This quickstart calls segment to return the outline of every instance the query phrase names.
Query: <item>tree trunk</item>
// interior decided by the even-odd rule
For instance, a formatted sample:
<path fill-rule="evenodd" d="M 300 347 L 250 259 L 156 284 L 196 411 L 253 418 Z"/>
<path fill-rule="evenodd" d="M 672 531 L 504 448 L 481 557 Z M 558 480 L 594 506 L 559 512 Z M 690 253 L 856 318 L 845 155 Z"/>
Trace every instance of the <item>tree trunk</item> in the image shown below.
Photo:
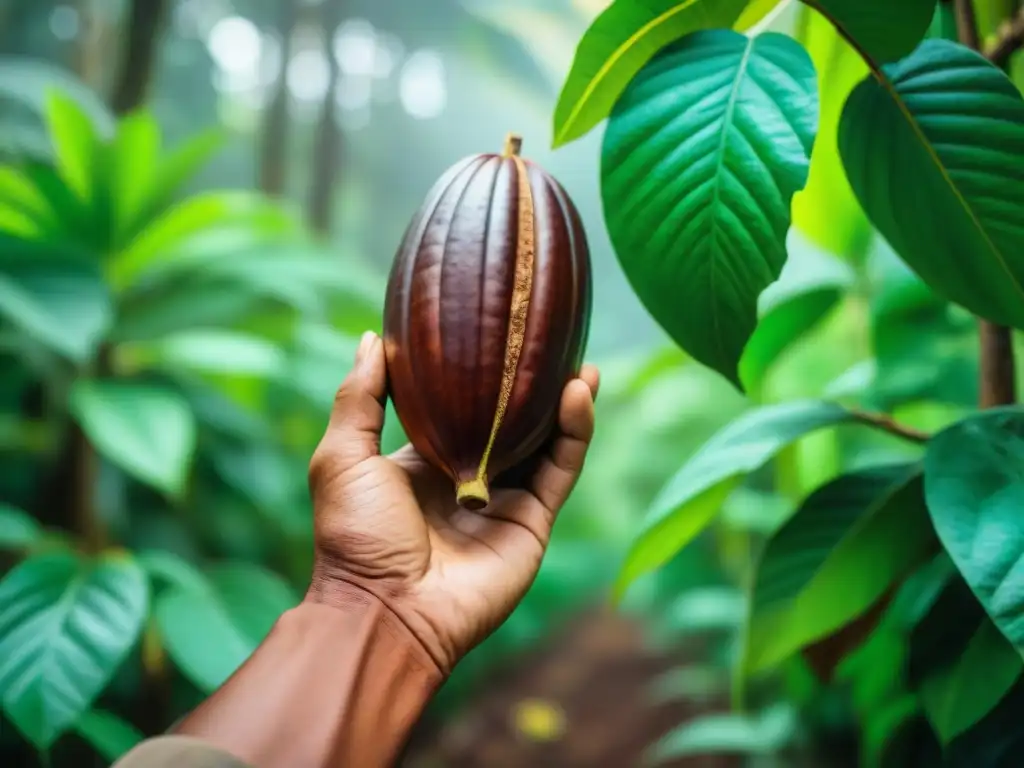
<path fill-rule="evenodd" d="M 131 0 L 128 17 L 125 27 L 126 42 L 122 51 L 120 66 L 111 98 L 111 106 L 116 115 L 122 115 L 132 111 L 144 103 L 153 74 L 160 31 L 167 8 L 167 0 Z"/>
<path fill-rule="evenodd" d="M 322 22 L 324 50 L 329 64 L 328 88 L 324 96 L 313 144 L 312 167 L 312 177 L 309 200 L 309 224 L 314 231 L 325 235 L 329 233 L 334 191 L 342 150 L 340 129 L 337 122 L 335 97 L 340 76 L 339 66 L 333 54 L 332 43 L 334 35 L 340 25 L 343 14 L 343 0 L 327 0 L 322 7 Z"/>
<path fill-rule="evenodd" d="M 297 0 L 280 0 L 278 30 L 281 41 L 281 57 L 275 80 L 273 94 L 267 108 L 261 139 L 259 171 L 260 175 L 260 189 L 268 195 L 279 197 L 284 196 L 287 188 L 287 153 L 289 130 L 289 95 L 287 85 L 287 68 L 293 52 L 293 35 L 298 17 Z"/>

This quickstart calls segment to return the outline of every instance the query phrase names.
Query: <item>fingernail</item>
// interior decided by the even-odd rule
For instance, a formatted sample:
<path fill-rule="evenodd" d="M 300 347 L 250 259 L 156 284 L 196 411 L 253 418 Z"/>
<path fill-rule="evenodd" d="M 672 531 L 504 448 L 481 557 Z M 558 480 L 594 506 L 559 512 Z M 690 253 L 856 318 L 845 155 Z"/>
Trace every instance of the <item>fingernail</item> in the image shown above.
<path fill-rule="evenodd" d="M 366 331 L 362 336 L 356 352 L 356 364 L 361 363 L 370 349 L 376 337 L 375 333 L 371 331 Z"/>

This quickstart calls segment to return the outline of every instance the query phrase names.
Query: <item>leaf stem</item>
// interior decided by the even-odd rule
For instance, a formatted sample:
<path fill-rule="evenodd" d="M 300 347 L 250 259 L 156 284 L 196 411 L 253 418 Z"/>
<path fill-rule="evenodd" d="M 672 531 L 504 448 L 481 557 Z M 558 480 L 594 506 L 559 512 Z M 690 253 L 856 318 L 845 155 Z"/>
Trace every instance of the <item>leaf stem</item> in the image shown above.
<path fill-rule="evenodd" d="M 1022 8 L 1014 18 L 1005 21 L 999 28 L 996 40 L 984 48 L 984 54 L 991 62 L 1001 67 L 1006 67 L 1012 54 L 1024 46 L 1024 8 Z"/>
<path fill-rule="evenodd" d="M 980 366 L 979 405 L 982 409 L 1015 403 L 1016 398 L 1016 386 L 1015 365 L 1012 332 L 1010 328 L 979 318 Z M 972 0 L 954 0 L 959 43 L 976 51 L 981 51 L 981 43 Z M 996 61 L 991 53 L 986 54 L 990 61 L 1004 67 L 1014 47 L 1004 53 L 1001 47 L 999 53 L 1002 61 Z M 1024 39 L 1024 14 L 1017 16 L 1020 33 L 1016 48 Z"/>
<path fill-rule="evenodd" d="M 927 443 L 931 438 L 930 434 L 897 422 L 888 414 L 865 411 L 854 409 L 852 413 L 855 419 L 865 424 L 887 432 L 910 442 L 921 444 Z"/>

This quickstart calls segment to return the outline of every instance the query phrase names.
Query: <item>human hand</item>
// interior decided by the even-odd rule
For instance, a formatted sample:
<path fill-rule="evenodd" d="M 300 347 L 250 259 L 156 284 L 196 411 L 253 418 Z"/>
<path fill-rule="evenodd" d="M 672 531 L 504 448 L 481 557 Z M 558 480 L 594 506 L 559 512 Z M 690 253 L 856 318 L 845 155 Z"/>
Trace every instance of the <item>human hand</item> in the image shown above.
<path fill-rule="evenodd" d="M 369 332 L 361 341 L 355 365 L 339 389 L 327 430 L 310 462 L 310 485 L 315 514 L 315 560 L 313 580 L 307 600 L 329 604 L 354 586 L 377 597 L 411 630 L 446 675 L 461 657 L 499 626 L 524 596 L 538 571 L 557 514 L 577 481 L 594 428 L 594 401 L 598 387 L 598 370 L 584 365 L 579 377 L 565 386 L 559 407 L 557 435 L 521 488 L 495 488 L 490 504 L 480 512 L 458 507 L 451 479 L 421 458 L 409 444 L 387 458 L 379 453 L 386 392 L 386 368 L 382 339 Z"/>

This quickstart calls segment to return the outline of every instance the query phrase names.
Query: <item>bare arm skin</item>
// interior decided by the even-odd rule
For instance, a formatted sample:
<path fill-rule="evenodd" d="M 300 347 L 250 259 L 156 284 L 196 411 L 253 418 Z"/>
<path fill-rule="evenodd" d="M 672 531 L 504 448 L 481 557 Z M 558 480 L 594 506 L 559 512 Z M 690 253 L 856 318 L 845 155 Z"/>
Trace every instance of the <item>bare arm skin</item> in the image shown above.
<path fill-rule="evenodd" d="M 559 412 L 559 434 L 524 487 L 495 490 L 490 506 L 476 513 L 456 507 L 451 481 L 428 465 L 408 446 L 385 458 L 379 451 L 387 380 L 381 338 L 368 333 L 361 343 L 354 368 L 339 389 L 327 430 L 310 463 L 310 484 L 315 513 L 316 558 L 311 585 L 302 603 L 282 616 L 264 642 L 230 680 L 180 723 L 175 733 L 199 740 L 254 768 L 378 767 L 392 764 L 420 713 L 457 662 L 507 618 L 526 592 L 538 571 L 557 513 L 580 474 L 594 425 L 593 401 L 598 389 L 597 370 L 588 366 L 564 389 Z M 118 768 L 153 766 L 127 756 Z"/>

